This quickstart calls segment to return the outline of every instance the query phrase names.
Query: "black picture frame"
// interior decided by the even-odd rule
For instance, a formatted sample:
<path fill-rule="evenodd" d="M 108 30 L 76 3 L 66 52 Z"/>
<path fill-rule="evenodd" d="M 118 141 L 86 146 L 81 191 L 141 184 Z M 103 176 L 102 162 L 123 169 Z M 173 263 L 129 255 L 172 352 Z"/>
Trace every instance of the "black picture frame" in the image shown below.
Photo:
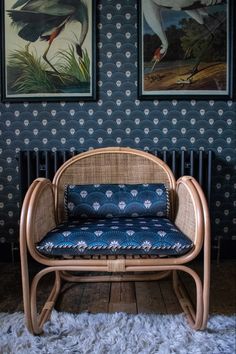
<path fill-rule="evenodd" d="M 38 5 L 31 15 L 28 6 L 27 1 L 3 0 L 1 4 L 1 71 L 2 75 L 1 82 L 1 96 L 2 102 L 60 101 L 96 101 L 96 1 L 78 2 L 78 8 L 74 5 L 61 5 L 52 9 L 44 3 L 42 8 Z M 47 32 L 42 30 L 47 27 Z"/>
<path fill-rule="evenodd" d="M 193 19 L 199 1 L 189 1 L 192 5 L 188 8 L 182 9 L 177 9 L 177 2 L 175 2 L 176 8 L 172 10 L 169 6 L 173 1 L 166 0 L 166 7 L 159 5 L 157 0 L 139 0 L 138 5 L 139 18 L 138 23 L 138 95 L 140 100 L 171 99 L 197 99 L 202 100 L 209 99 L 222 100 L 235 98 L 235 49 L 234 45 L 235 27 L 235 7 L 234 0 L 222 0 L 221 4 L 209 5 L 202 9 L 206 16 L 199 14 L 199 18 Z M 202 57 L 196 58 L 196 53 L 199 49 L 202 53 Z M 207 22 L 203 25 L 196 21 L 202 19 Z M 185 11 L 192 11 L 191 16 Z"/>

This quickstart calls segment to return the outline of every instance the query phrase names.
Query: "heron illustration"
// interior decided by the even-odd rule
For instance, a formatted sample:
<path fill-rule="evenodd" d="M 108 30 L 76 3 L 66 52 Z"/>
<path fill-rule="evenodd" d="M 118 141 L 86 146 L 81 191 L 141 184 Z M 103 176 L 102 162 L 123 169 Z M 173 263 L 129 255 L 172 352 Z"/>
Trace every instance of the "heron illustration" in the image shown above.
<path fill-rule="evenodd" d="M 15 25 L 18 29 L 18 35 L 23 39 L 29 43 L 35 42 L 39 39 L 48 43 L 48 46 L 43 54 L 43 58 L 52 69 L 57 73 L 59 73 L 47 57 L 50 48 L 53 42 L 61 33 L 65 28 L 66 25 L 74 21 L 81 23 L 81 29 L 79 38 L 77 42 L 71 39 L 71 41 L 75 46 L 76 52 L 80 58 L 83 55 L 82 46 L 88 32 L 88 9 L 85 1 L 81 0 L 17 0 L 11 9 L 7 11 L 12 21 L 12 25 Z"/>
<path fill-rule="evenodd" d="M 207 8 L 210 6 L 213 6 L 221 4 L 226 2 L 223 0 L 144 0 L 143 3 L 143 13 L 146 21 L 150 28 L 156 33 L 159 38 L 161 42 L 160 47 L 155 50 L 153 58 L 154 63 L 152 67 L 151 72 L 153 71 L 157 63 L 158 63 L 163 59 L 167 52 L 168 48 L 168 40 L 165 32 L 163 28 L 163 24 L 162 20 L 161 15 L 162 10 L 165 9 L 179 11 L 183 11 L 186 13 L 198 23 L 205 26 L 205 17 L 208 16 Z"/>

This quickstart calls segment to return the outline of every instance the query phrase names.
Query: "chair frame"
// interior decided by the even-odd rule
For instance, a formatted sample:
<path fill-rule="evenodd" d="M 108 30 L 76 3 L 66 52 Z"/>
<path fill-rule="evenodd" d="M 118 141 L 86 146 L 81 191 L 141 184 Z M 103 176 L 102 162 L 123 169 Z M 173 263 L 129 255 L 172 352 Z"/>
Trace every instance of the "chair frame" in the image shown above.
<path fill-rule="evenodd" d="M 42 333 L 44 323 L 49 319 L 61 289 L 62 281 L 77 282 L 93 282 L 148 281 L 159 280 L 172 274 L 174 291 L 191 327 L 196 330 L 204 330 L 207 324 L 209 309 L 210 277 L 210 220 L 207 202 L 201 187 L 192 176 L 183 176 L 176 182 L 170 168 L 160 159 L 146 152 L 134 149 L 110 147 L 92 150 L 75 156 L 63 164 L 56 174 L 52 182 L 45 178 L 38 178 L 30 185 L 24 200 L 21 213 L 20 228 L 20 246 L 23 300 L 26 323 L 29 332 L 37 335 Z M 193 240 L 194 246 L 188 253 L 181 256 L 168 258 L 127 256 L 107 256 L 75 257 L 71 259 L 60 259 L 47 257 L 39 253 L 35 247 L 35 243 L 41 239 L 45 233 L 58 224 L 61 217 L 59 209 L 60 198 L 59 193 L 59 186 L 61 179 L 67 172 L 68 168 L 72 168 L 83 159 L 88 159 L 100 156 L 117 156 L 127 156 L 132 162 L 132 157 L 139 158 L 155 166 L 166 174 L 169 183 L 171 212 L 171 218 L 184 233 Z M 39 315 L 38 313 L 37 302 L 37 288 L 41 279 L 48 273 L 55 273 L 55 278 L 53 287 Z M 180 271 L 189 274 L 195 282 L 196 292 L 196 309 L 193 305 L 178 275 Z M 185 265 L 197 257 L 203 247 L 203 281 L 199 276 L 196 271 Z M 31 282 L 29 274 L 28 252 L 34 260 L 45 267 L 35 275 Z M 78 276 L 72 273 L 82 271 L 99 273 L 100 272 L 108 272 L 113 274 L 105 275 Z M 191 208 L 181 212 L 182 204 L 180 202 L 186 199 L 188 195 Z M 150 176 L 148 182 L 143 176 L 143 183 L 150 183 Z M 43 210 L 40 215 L 37 210 L 40 206 Z M 188 225 L 193 223 L 194 227 L 190 230 Z M 119 177 L 120 184 L 125 182 Z M 43 196 L 46 196 L 47 208 Z"/>

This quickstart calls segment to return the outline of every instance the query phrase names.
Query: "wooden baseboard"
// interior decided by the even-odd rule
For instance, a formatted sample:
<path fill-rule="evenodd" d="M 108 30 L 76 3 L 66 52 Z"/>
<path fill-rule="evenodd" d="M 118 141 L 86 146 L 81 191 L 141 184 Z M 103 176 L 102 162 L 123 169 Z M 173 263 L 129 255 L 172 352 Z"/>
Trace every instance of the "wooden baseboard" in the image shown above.
<path fill-rule="evenodd" d="M 219 259 L 236 259 L 236 240 L 222 240 L 220 244 L 220 250 L 219 252 L 218 247 L 212 247 L 212 259 L 216 259 L 218 256 L 218 251 L 219 253 Z"/>
<path fill-rule="evenodd" d="M 0 261 L 3 262 L 19 262 L 20 258 L 19 249 L 19 244 L 17 243 L 3 243 L 1 244 L 0 245 Z"/>

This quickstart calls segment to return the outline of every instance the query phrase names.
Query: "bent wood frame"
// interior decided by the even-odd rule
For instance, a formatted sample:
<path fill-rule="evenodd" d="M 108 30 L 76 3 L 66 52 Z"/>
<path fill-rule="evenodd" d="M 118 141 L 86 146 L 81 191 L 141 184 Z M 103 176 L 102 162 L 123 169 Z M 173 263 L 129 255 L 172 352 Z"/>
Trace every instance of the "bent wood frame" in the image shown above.
<path fill-rule="evenodd" d="M 161 279 L 172 273 L 173 277 L 173 288 L 183 310 L 186 314 L 191 327 L 197 330 L 206 328 L 209 308 L 210 267 L 210 224 L 209 213 L 206 199 L 198 182 L 193 177 L 183 176 L 176 182 L 172 173 L 168 166 L 158 158 L 145 152 L 127 148 L 101 148 L 78 155 L 65 162 L 57 172 L 52 183 L 48 179 L 38 178 L 32 183 L 27 193 L 22 207 L 20 227 L 20 244 L 23 298 L 27 330 L 34 334 L 42 333 L 44 324 L 49 318 L 60 291 L 62 281 L 78 282 L 130 281 L 149 281 Z M 151 256 L 140 257 L 134 256 L 105 256 L 77 257 L 66 259 L 50 258 L 42 255 L 36 250 L 35 245 L 48 231 L 58 224 L 58 220 L 62 217 L 59 210 L 61 201 L 60 192 L 60 184 L 67 172 L 72 171 L 76 176 L 76 180 L 80 179 L 78 166 L 85 161 L 86 169 L 95 167 L 90 166 L 90 161 L 94 162 L 94 157 L 100 161 L 100 156 L 107 163 L 107 158 L 112 159 L 116 162 L 121 160 L 121 164 L 117 167 L 117 171 L 123 171 L 119 177 L 120 183 L 127 179 L 134 183 L 136 178 L 144 183 L 151 183 L 150 178 L 155 182 L 164 175 L 170 190 L 171 218 L 176 224 L 194 243 L 194 247 L 186 254 L 178 257 L 166 258 L 159 258 Z M 37 288 L 41 279 L 48 273 L 55 273 L 55 280 L 51 292 L 39 315 L 37 307 Z M 178 272 L 184 272 L 190 275 L 195 282 L 196 292 L 196 310 L 192 304 L 179 277 Z M 202 248 L 204 253 L 203 262 L 204 267 L 203 280 L 201 280 L 198 274 L 186 264 L 196 258 Z M 28 251 L 35 261 L 46 267 L 37 273 L 30 283 L 29 276 Z M 146 161 L 146 169 L 149 164 L 152 173 L 154 167 L 157 173 L 146 175 L 146 171 L 142 171 L 143 166 L 139 166 L 141 171 L 129 174 L 134 159 L 139 159 L 134 163 Z M 77 271 L 102 272 L 109 272 L 113 275 L 76 276 L 72 273 Z M 129 161 L 128 165 L 121 165 L 124 161 Z M 114 178 L 117 182 L 117 174 Z M 110 183 L 116 183 L 110 179 Z M 96 174 L 92 177 L 96 179 Z"/>

